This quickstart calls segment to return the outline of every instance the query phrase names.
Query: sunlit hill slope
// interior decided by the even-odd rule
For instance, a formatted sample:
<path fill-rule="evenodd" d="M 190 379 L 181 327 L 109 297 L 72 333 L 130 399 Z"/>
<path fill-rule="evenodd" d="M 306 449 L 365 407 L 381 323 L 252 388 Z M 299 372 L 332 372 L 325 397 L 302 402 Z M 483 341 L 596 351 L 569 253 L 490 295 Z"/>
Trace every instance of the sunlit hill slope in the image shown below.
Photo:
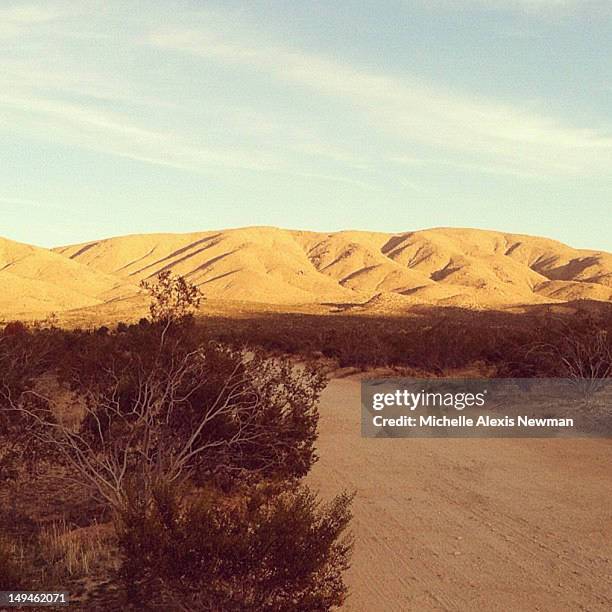
<path fill-rule="evenodd" d="M 48 250 L 0 239 L 0 281 L 5 289 L 0 296 L 0 313 L 62 311 L 99 305 L 136 295 L 139 282 L 167 269 L 184 276 L 199 286 L 206 297 L 222 300 L 236 300 L 275 304 L 338 303 L 369 303 L 372 308 L 384 303 L 391 307 L 423 303 L 488 308 L 511 304 L 555 303 L 580 299 L 612 301 L 612 253 L 579 250 L 545 238 L 483 230 L 442 228 L 394 234 L 354 231 L 328 233 L 297 231 L 266 227 L 249 228 L 182 234 L 155 234 L 118 237 Z"/>

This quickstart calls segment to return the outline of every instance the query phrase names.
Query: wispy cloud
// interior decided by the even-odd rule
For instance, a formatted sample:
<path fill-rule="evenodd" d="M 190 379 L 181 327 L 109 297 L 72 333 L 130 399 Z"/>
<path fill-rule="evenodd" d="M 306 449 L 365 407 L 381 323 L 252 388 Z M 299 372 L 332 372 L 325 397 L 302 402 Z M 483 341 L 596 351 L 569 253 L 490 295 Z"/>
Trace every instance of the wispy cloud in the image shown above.
<path fill-rule="evenodd" d="M 0 195 L 0 202 L 4 204 L 22 207 L 39 208 L 44 208 L 61 209 L 60 207 L 56 207 L 48 203 L 24 198 L 4 196 Z"/>
<path fill-rule="evenodd" d="M 372 189 L 368 182 L 329 171 L 304 171 L 299 158 L 308 157 L 339 161 L 346 167 L 363 168 L 364 164 L 348 151 L 317 137 L 311 129 L 297 127 L 287 120 L 249 108 L 220 108 L 216 111 L 209 105 L 182 109 L 180 98 L 167 99 L 156 94 L 154 83 L 130 79 L 103 65 L 81 65 L 61 51 L 61 43 L 58 52 L 48 57 L 11 56 L 0 58 L 0 128 L 46 140 L 62 146 L 78 147 L 148 164 L 200 173 L 218 169 L 237 169 L 261 172 L 276 172 L 303 178 L 318 178 Z M 53 31 L 59 42 L 72 28 L 65 28 L 67 12 L 45 10 L 32 6 L 0 10 L 7 22 L 23 24 L 57 21 Z M 224 145 L 207 138 L 206 127 L 223 125 L 240 137 L 237 143 Z M 124 52 L 133 50 L 134 41 L 126 33 L 120 41 Z M 173 129 L 161 129 L 160 124 L 172 123 Z M 174 120 L 184 111 L 189 119 Z M 48 32 L 40 40 L 48 40 Z M 163 119 L 157 123 L 154 117 Z"/>
<path fill-rule="evenodd" d="M 137 123 L 131 118 L 116 112 L 111 112 L 89 105 L 81 105 L 37 97 L 22 97 L 0 94 L 0 116 L 4 113 L 23 125 L 27 122 L 31 125 L 49 129 L 54 133 L 56 141 L 59 134 L 62 142 L 137 160 L 189 170 L 202 170 L 211 165 L 218 165 L 254 170 L 277 169 L 280 161 L 259 152 L 252 152 L 212 149 L 190 143 L 179 133 L 153 129 Z"/>
<path fill-rule="evenodd" d="M 5 23 L 12 23 L 18 25 L 27 25 L 49 21 L 57 17 L 58 12 L 49 6 L 39 5 L 13 5 L 0 8 L 0 19 Z"/>
<path fill-rule="evenodd" d="M 15 37 L 29 30 L 31 27 L 49 22 L 57 18 L 59 14 L 57 10 L 51 7 L 43 5 L 15 5 L 0 7 L 0 37 Z"/>
<path fill-rule="evenodd" d="M 316 179 L 348 184 L 369 190 L 377 188 L 368 182 L 334 173 L 308 172 L 290 163 L 281 156 L 260 149 L 208 147 L 192 142 L 183 133 L 155 130 L 139 124 L 130 117 L 91 106 L 30 96 L 22 97 L 0 93 L 0 125 L 3 119 L 7 125 L 22 125 L 22 130 L 29 127 L 32 134 L 52 141 L 143 163 L 198 173 L 208 173 L 212 170 L 222 168 L 237 169 L 261 172 L 282 173 L 305 179 Z M 333 155 L 335 151 L 319 153 Z M 19 200 L 14 200 L 9 203 L 18 204 Z"/>
<path fill-rule="evenodd" d="M 612 169 L 612 126 L 575 126 L 533 109 L 532 103 L 504 102 L 476 97 L 400 72 L 375 71 L 325 55 L 306 52 L 280 44 L 251 28 L 242 28 L 235 15 L 218 9 L 210 20 L 205 12 L 191 20 L 193 27 L 158 27 L 143 35 L 145 21 L 134 24 L 117 41 L 126 57 L 153 50 L 157 61 L 180 62 L 187 54 L 208 65 L 222 66 L 231 81 L 246 70 L 312 97 L 324 106 L 327 101 L 340 105 L 340 121 L 354 122 L 366 142 L 376 141 L 380 149 L 365 154 L 354 149 L 337 135 L 319 133 L 309 125 L 307 110 L 296 124 L 290 107 L 278 117 L 257 99 L 244 108 L 224 107 L 212 112 L 210 103 L 182 111 L 180 97 L 165 99 L 148 80 L 119 75 L 106 65 L 81 67 L 69 56 L 58 54 L 57 61 L 18 56 L 0 59 L 0 124 L 64 145 L 79 147 L 145 163 L 197 172 L 220 168 L 283 173 L 299 177 L 338 181 L 371 188 L 372 175 L 383 176 L 385 164 L 400 164 L 408 168 L 438 165 L 481 173 L 523 177 L 605 174 Z M 0 22 L 18 30 L 54 21 L 56 32 L 75 30 L 63 27 L 71 5 L 57 5 L 51 10 L 39 5 L 0 8 Z M 578 0 L 465 0 L 461 5 L 548 7 L 585 4 Z M 432 0 L 432 4 L 454 4 L 443 0 Z M 215 134 L 215 126 L 223 126 L 222 135 Z M 418 148 L 428 151 L 425 156 L 414 153 Z"/>
<path fill-rule="evenodd" d="M 476 172 L 474 173 L 508 176 L 532 179 L 541 178 L 540 173 L 530 172 L 512 167 L 509 165 L 490 165 L 479 163 L 464 162 L 456 160 L 441 158 L 422 158 L 406 156 L 398 156 L 389 158 L 391 162 L 399 164 L 406 167 L 413 168 L 431 167 L 454 168 L 463 171 Z"/>
<path fill-rule="evenodd" d="M 441 9 L 457 11 L 471 10 L 475 8 L 489 10 L 509 11 L 527 14 L 550 13 L 556 13 L 561 12 L 566 13 L 585 8 L 605 8 L 608 0 L 408 0 L 409 3 L 425 6 L 431 9 Z"/>
<path fill-rule="evenodd" d="M 515 171 L 550 173 L 554 174 L 610 171 L 612 164 L 612 138 L 607 132 L 587 127 L 581 128 L 565 125 L 551 117 L 532 113 L 518 105 L 479 99 L 425 84 L 411 76 L 376 73 L 319 55 L 304 53 L 261 41 L 247 40 L 243 37 L 209 31 L 205 28 L 195 29 L 167 29 L 152 33 L 147 42 L 159 49 L 191 54 L 208 61 L 248 68 L 324 96 L 332 96 L 343 101 L 355 110 L 367 113 L 372 124 L 385 129 L 398 139 L 487 158 L 487 164 Z"/>
<path fill-rule="evenodd" d="M 58 67 L 57 63 L 40 57 L 35 60 L 7 58 L 0 58 L 0 91 L 23 92 L 25 96 L 30 96 L 35 100 L 40 96 L 68 97 L 73 96 L 88 98 L 92 101 L 109 101 L 136 107 L 161 107 L 169 109 L 177 109 L 177 102 L 143 95 L 128 81 L 119 78 L 111 72 L 96 72 L 77 65 Z"/>

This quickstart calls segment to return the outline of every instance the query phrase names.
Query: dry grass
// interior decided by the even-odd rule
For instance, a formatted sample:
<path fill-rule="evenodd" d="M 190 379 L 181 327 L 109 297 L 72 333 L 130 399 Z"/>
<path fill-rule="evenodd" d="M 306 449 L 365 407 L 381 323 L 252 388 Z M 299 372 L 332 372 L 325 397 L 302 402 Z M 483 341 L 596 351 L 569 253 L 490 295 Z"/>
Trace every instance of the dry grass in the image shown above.
<path fill-rule="evenodd" d="M 107 567 L 116 565 L 116 550 L 115 535 L 111 526 L 107 524 L 94 524 L 88 527 L 71 529 L 64 520 L 43 528 L 40 537 L 41 548 L 44 556 L 48 559 L 48 563 L 56 568 L 58 572 L 70 578 L 88 576 L 100 567 Z"/>
<path fill-rule="evenodd" d="M 20 540 L 11 540 L 5 537 L 0 534 L 0 583 L 7 582 L 7 584 L 0 584 L 0 588 L 7 588 L 9 579 L 16 578 L 23 574 L 26 567 L 26 552 Z"/>

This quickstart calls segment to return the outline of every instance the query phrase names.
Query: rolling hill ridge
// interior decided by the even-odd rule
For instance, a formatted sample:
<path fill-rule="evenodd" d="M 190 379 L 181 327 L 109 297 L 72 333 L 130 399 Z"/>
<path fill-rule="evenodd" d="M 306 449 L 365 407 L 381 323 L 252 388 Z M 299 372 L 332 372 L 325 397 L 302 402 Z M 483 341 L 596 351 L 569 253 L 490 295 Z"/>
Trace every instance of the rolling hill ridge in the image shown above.
<path fill-rule="evenodd" d="M 181 234 L 148 234 L 117 237 L 49 250 L 0 239 L 0 282 L 10 290 L 0 297 L 0 312 L 59 311 L 93 306 L 136 295 L 139 282 L 166 270 L 185 276 L 209 298 L 277 304 L 337 303 L 378 303 L 382 301 L 399 305 L 423 303 L 488 308 L 511 304 L 556 303 L 581 299 L 612 301 L 612 253 L 575 249 L 554 240 L 523 235 L 475 229 L 441 228 L 395 234 L 359 231 L 321 232 L 298 231 L 267 227 L 250 227 L 237 229 Z"/>

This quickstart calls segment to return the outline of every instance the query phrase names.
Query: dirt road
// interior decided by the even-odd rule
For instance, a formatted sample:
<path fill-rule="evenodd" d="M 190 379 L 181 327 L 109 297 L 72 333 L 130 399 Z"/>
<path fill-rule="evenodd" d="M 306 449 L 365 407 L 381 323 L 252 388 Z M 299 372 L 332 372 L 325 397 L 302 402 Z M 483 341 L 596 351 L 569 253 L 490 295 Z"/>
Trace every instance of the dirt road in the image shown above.
<path fill-rule="evenodd" d="M 612 440 L 580 439 L 365 439 L 360 436 L 359 381 L 333 380 L 322 397 L 319 448 L 320 459 L 309 478 L 326 498 L 343 488 L 356 490 L 353 527 L 357 546 L 348 578 L 352 594 L 345 610 L 366 612 L 447 610 L 520 611 L 612 610 Z"/>

